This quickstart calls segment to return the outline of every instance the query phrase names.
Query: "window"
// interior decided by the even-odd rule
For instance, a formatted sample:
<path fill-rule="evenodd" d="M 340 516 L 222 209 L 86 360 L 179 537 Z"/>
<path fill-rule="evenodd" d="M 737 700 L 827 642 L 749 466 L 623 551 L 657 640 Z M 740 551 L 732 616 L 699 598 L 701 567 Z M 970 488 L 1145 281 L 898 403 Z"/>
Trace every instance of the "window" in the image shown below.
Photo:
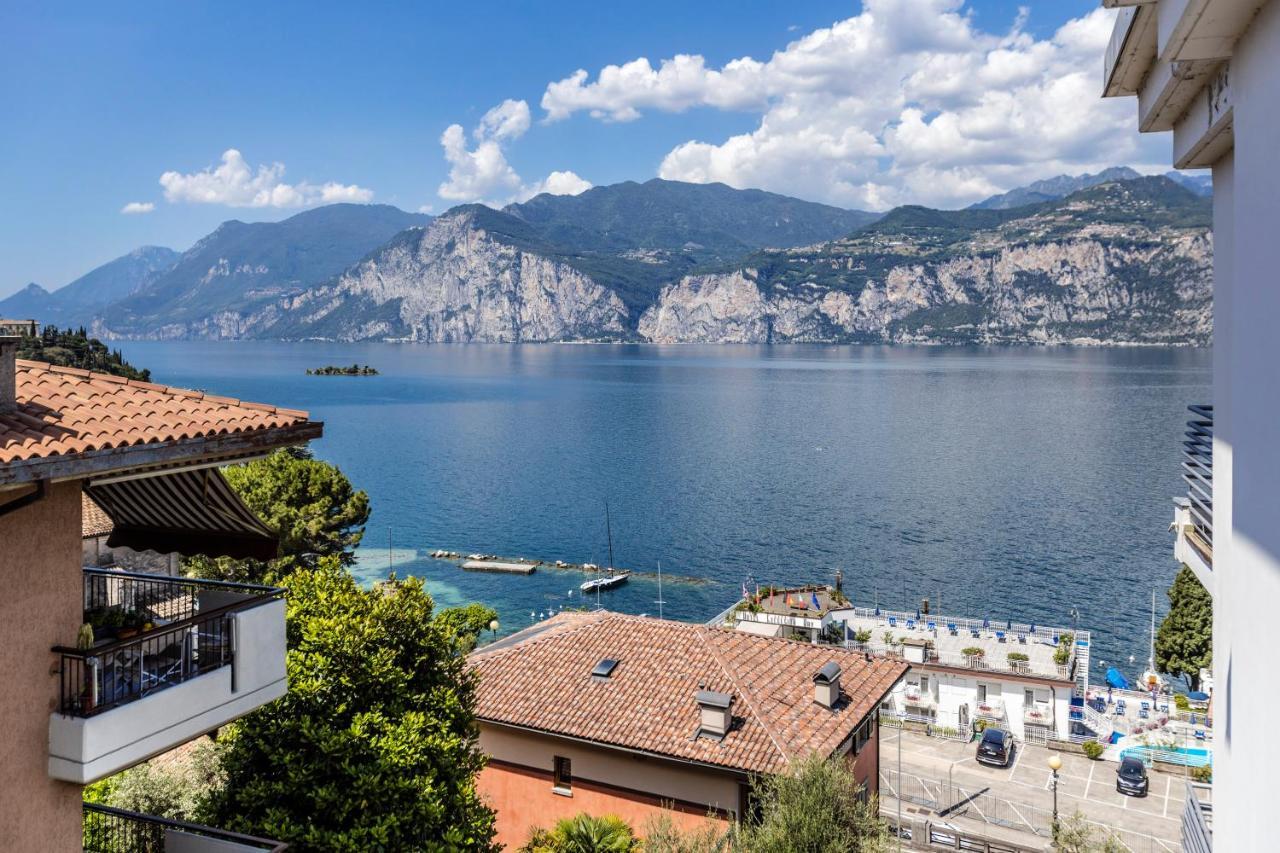
<path fill-rule="evenodd" d="M 987 685 L 980 683 L 977 686 L 977 700 L 979 704 L 985 704 L 987 700 Z"/>
<path fill-rule="evenodd" d="M 572 789 L 572 777 L 571 762 L 569 758 L 560 756 L 554 756 L 553 789 L 557 793 L 569 794 Z"/>
<path fill-rule="evenodd" d="M 929 676 L 922 674 L 920 683 L 921 685 L 921 689 L 923 693 L 928 693 L 930 684 L 929 680 Z"/>
<path fill-rule="evenodd" d="M 1034 691 L 1031 689 L 1024 689 L 1024 704 L 1028 709 L 1034 705 L 1035 697 Z"/>

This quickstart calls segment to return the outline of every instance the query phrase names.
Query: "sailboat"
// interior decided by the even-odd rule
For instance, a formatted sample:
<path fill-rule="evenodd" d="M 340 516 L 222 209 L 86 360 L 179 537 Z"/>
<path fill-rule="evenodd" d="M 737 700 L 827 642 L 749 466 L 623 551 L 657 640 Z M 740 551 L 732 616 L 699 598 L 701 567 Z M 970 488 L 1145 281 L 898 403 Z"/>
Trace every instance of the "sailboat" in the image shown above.
<path fill-rule="evenodd" d="M 597 592 L 597 607 L 599 592 L 616 587 L 626 582 L 630 574 L 629 570 L 615 571 L 613 567 L 613 557 L 611 531 L 611 521 L 607 501 L 605 505 L 606 513 L 606 521 L 609 555 L 609 565 L 606 574 L 597 573 L 597 577 L 581 584 L 580 588 L 582 592 Z"/>
<path fill-rule="evenodd" d="M 1164 690 L 1165 680 L 1156 669 L 1154 648 L 1156 632 L 1155 619 L 1155 591 L 1153 588 L 1151 600 L 1150 641 L 1148 667 L 1141 675 L 1141 688 L 1149 692 Z"/>

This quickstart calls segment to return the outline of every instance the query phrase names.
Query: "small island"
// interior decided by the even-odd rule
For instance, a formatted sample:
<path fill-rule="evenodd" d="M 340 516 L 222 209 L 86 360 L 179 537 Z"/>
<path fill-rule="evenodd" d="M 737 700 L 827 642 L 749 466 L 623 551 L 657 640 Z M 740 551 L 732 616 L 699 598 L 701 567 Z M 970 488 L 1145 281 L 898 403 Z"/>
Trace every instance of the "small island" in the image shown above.
<path fill-rule="evenodd" d="M 378 375 L 378 371 L 373 366 L 354 364 L 349 366 L 338 366 L 332 365 L 306 370 L 306 375 L 327 376 L 371 376 Z"/>

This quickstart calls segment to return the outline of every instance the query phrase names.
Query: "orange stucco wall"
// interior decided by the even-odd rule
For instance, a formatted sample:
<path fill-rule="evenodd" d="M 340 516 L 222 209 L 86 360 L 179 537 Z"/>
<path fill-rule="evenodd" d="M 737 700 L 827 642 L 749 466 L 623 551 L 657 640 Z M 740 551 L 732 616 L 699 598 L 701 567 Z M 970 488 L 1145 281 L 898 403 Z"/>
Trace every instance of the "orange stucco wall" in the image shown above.
<path fill-rule="evenodd" d="M 82 842 L 80 786 L 52 780 L 47 774 L 49 717 L 58 699 L 57 657 L 49 650 L 57 644 L 73 645 L 82 617 L 80 483 L 72 482 L 50 486 L 44 499 L 0 517 L 0 851 L 80 851 Z M 0 491 L 1 506 L 23 491 Z"/>
<path fill-rule="evenodd" d="M 873 795 L 878 795 L 879 785 L 879 766 L 878 762 L 879 744 L 879 732 L 877 723 L 876 731 L 853 759 L 853 772 L 856 779 L 867 788 L 868 792 Z"/>
<path fill-rule="evenodd" d="M 486 767 L 478 778 L 477 787 L 481 795 L 497 812 L 497 842 L 514 851 L 527 840 L 533 828 L 549 828 L 561 819 L 573 817 L 584 812 L 593 815 L 615 815 L 626 821 L 640 835 L 649 820 L 665 812 L 676 826 L 691 831 L 708 821 L 708 812 L 688 806 L 669 808 L 655 798 L 592 781 L 575 779 L 569 796 L 552 791 L 552 774 L 548 771 L 503 765 L 495 762 Z"/>

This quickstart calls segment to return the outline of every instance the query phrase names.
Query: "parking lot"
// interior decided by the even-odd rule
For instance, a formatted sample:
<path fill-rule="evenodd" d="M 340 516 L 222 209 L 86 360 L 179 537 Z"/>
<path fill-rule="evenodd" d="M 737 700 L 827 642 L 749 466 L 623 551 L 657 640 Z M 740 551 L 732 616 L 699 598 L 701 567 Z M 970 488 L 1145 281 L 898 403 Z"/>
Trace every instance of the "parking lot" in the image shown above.
<path fill-rule="evenodd" d="M 1081 755 L 1052 751 L 1040 746 L 1018 744 L 1010 767 L 987 767 L 974 760 L 976 744 L 931 738 L 916 732 L 906 731 L 901 740 L 901 778 L 898 774 L 899 731 L 886 726 L 881 729 L 882 798 L 894 798 L 900 794 L 905 802 L 931 803 L 945 816 L 966 817 L 1008 827 L 1045 832 L 1051 822 L 1053 797 L 1049 756 L 1057 754 L 1062 760 L 1058 788 L 1059 815 L 1067 816 L 1079 810 L 1088 820 L 1115 829 L 1130 848 L 1136 851 L 1180 851 L 1180 821 L 1186 794 L 1185 778 L 1161 772 L 1151 772 L 1149 796 L 1137 799 L 1116 792 L 1114 762 L 1092 761 Z"/>

